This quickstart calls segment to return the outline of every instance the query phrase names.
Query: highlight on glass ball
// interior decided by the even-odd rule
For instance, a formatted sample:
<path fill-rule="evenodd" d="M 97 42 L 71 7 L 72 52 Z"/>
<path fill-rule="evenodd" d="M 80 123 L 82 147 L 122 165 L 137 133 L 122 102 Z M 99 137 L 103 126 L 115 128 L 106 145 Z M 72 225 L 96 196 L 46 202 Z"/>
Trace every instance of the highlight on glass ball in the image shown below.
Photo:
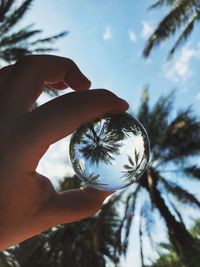
<path fill-rule="evenodd" d="M 113 191 L 127 187 L 138 180 L 146 170 L 150 159 L 150 148 L 148 136 L 141 123 L 129 114 L 125 112 L 119 114 L 106 116 L 84 124 L 72 135 L 70 143 L 70 157 L 73 169 L 78 177 L 88 185 L 96 189 L 107 191 Z"/>

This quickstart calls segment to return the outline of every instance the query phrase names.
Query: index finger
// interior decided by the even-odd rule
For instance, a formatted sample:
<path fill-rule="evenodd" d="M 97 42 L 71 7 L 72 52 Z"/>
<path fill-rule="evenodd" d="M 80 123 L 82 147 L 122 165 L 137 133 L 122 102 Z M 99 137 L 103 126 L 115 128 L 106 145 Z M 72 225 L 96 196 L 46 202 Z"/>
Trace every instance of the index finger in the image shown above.
<path fill-rule="evenodd" d="M 8 76 L 1 87 L 1 91 L 4 91 L 1 100 L 1 107 L 2 111 L 11 113 L 15 114 L 20 114 L 30 110 L 32 106 L 36 100 L 42 92 L 45 83 L 58 83 L 64 81 L 67 85 L 73 89 L 78 91 L 90 89 L 89 88 L 91 84 L 89 80 L 84 76 L 76 64 L 72 60 L 67 58 L 49 55 L 29 55 L 31 56 L 26 56 L 20 60 L 14 65 Z"/>
<path fill-rule="evenodd" d="M 122 112 L 128 109 L 128 103 L 109 91 L 104 89 L 96 89 L 83 92 L 75 93 L 73 92 L 56 98 L 37 108 L 24 116 L 23 125 L 23 129 L 21 137 L 18 140 L 17 146 L 19 146 L 21 153 L 23 149 L 24 154 L 23 158 L 29 158 L 29 167 L 35 168 L 40 158 L 46 151 L 50 145 L 74 132 L 81 124 L 88 122 L 101 117 L 107 114 L 113 114 Z M 15 146 L 15 152 L 19 151 Z M 28 142 L 26 144 L 25 137 Z"/>
<path fill-rule="evenodd" d="M 13 66 L 14 65 L 7 65 L 9 66 L 2 67 L 0 70 L 0 89 L 1 87 L 1 86 L 10 72 Z"/>

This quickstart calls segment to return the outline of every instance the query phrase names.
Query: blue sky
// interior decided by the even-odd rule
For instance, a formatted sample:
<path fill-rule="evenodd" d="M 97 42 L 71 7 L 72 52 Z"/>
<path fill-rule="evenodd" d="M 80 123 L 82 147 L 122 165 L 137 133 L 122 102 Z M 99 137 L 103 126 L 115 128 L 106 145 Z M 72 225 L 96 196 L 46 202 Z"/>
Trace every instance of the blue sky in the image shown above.
<path fill-rule="evenodd" d="M 192 105 L 197 115 L 199 116 L 200 110 L 200 76 L 198 72 L 200 65 L 200 47 L 199 28 L 194 31 L 189 41 L 178 51 L 173 59 L 169 62 L 166 61 L 167 53 L 173 44 L 174 38 L 172 38 L 157 49 L 155 49 L 149 59 L 145 60 L 142 56 L 142 52 L 147 38 L 167 11 L 166 9 L 147 11 L 148 7 L 153 1 L 145 0 L 139 1 L 129 0 L 125 1 L 119 0 L 104 0 L 100 1 L 88 0 L 62 0 L 58 1 L 48 0 L 39 1 L 35 0 L 28 14 L 23 21 L 24 24 L 35 22 L 35 28 L 44 29 L 44 37 L 67 29 L 70 33 L 64 38 L 56 43 L 55 47 L 59 49 L 55 54 L 73 59 L 92 82 L 92 88 L 107 88 L 128 101 L 132 111 L 137 111 L 140 101 L 142 89 L 145 85 L 149 85 L 150 98 L 152 104 L 162 95 L 168 94 L 171 90 L 175 89 L 176 93 L 174 105 L 174 115 L 177 110 Z M 72 173 L 67 156 L 67 143 L 70 139 L 66 139 L 53 146 L 52 146 L 39 165 L 39 170 L 46 175 L 51 178 L 53 182 L 67 173 Z M 123 264 L 123 267 L 135 266 L 140 266 L 139 261 L 139 253 L 138 248 L 133 245 L 134 241 L 132 240 L 131 250 L 135 253 L 129 252 L 127 262 Z M 40 100 L 41 102 L 48 100 L 48 96 L 43 96 Z M 148 244 L 146 250 L 152 255 L 151 249 Z M 155 239 L 160 239 L 159 234 L 155 232 Z"/>
<path fill-rule="evenodd" d="M 100 88 L 104 87 L 109 89 L 123 97 L 129 102 L 131 109 L 136 110 L 140 100 L 141 90 L 145 85 L 149 85 L 152 100 L 155 101 L 159 95 L 169 93 L 171 89 L 176 89 L 176 94 L 175 107 L 179 108 L 193 105 L 196 111 L 200 111 L 199 105 L 200 99 L 200 77 L 197 71 L 200 64 L 200 42 L 197 29 L 192 35 L 189 42 L 181 49 L 178 52 L 172 61 L 167 62 L 166 59 L 167 52 L 171 46 L 173 38 L 154 51 L 148 60 L 142 59 L 142 51 L 147 38 L 159 21 L 162 16 L 166 14 L 166 10 L 162 9 L 151 11 L 147 11 L 151 1 L 144 0 L 136 4 L 134 0 L 124 2 L 120 0 L 101 1 L 83 0 L 74 1 L 70 0 L 66 1 L 62 0 L 57 4 L 51 0 L 46 0 L 40 1 L 36 0 L 33 5 L 29 14 L 26 18 L 26 21 L 33 22 L 40 28 L 44 29 L 45 35 L 56 33 L 63 30 L 69 30 L 70 34 L 55 45 L 60 50 L 55 53 L 56 54 L 71 58 L 77 63 L 84 72 L 92 81 L 92 88 Z"/>

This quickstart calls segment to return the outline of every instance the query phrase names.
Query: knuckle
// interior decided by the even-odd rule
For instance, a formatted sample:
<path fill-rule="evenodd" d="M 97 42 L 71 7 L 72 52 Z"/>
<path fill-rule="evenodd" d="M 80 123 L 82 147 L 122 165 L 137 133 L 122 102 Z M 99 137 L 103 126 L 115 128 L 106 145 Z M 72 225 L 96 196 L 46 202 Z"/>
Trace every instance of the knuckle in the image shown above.
<path fill-rule="evenodd" d="M 105 105 L 107 103 L 115 103 L 118 99 L 118 98 L 115 94 L 110 91 L 106 89 L 98 89 L 96 90 L 95 90 L 99 96 L 100 97 L 105 101 Z"/>
<path fill-rule="evenodd" d="M 64 65 L 65 63 L 68 70 L 68 71 L 71 75 L 71 72 L 73 72 L 75 67 L 76 67 L 76 65 L 74 61 L 72 59 L 68 58 L 64 58 Z"/>

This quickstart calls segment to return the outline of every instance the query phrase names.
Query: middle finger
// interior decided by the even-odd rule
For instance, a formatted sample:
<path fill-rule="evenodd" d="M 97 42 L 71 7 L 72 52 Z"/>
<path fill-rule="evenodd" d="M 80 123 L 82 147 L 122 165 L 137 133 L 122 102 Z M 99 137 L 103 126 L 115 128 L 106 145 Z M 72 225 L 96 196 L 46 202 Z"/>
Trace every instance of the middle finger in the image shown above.
<path fill-rule="evenodd" d="M 77 90 L 85 90 L 89 89 L 90 85 L 90 81 L 83 75 L 76 64 L 72 60 L 65 58 L 56 56 L 46 55 L 34 55 L 30 56 L 27 56 L 18 61 L 14 66 L 1 87 L 2 92 L 1 97 L 0 110 L 0 114 L 9 114 L 9 117 L 16 116 L 19 114 L 23 114 L 31 109 L 36 100 L 42 92 L 45 83 L 56 83 L 64 80 L 72 89 Z"/>

